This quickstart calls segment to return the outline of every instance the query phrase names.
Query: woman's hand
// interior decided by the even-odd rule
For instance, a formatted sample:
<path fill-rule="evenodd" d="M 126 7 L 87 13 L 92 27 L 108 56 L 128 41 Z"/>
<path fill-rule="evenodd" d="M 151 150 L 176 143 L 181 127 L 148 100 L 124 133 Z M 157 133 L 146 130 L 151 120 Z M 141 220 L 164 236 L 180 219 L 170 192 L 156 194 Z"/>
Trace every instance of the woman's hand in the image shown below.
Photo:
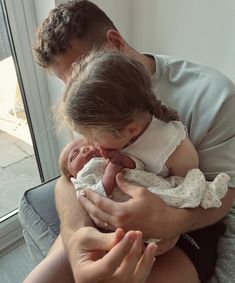
<path fill-rule="evenodd" d="M 142 233 L 137 231 L 129 231 L 125 235 L 123 229 L 117 229 L 117 231 L 113 233 L 100 233 L 97 229 L 90 227 L 84 227 L 74 234 L 77 239 L 77 249 L 71 261 L 74 277 L 76 283 L 111 283 L 144 283 L 146 280 L 151 270 L 154 261 L 154 257 L 157 249 L 156 245 L 152 243 L 147 246 L 146 250 L 142 254 Z M 105 253 L 106 249 L 110 252 Z"/>
<path fill-rule="evenodd" d="M 125 181 L 122 174 L 118 174 L 116 180 L 118 186 L 123 192 L 131 197 L 131 199 L 123 203 L 112 201 L 112 200 L 101 196 L 96 192 L 89 190 L 84 190 L 83 194 L 80 198 L 81 203 L 90 216 L 99 227 L 106 228 L 108 223 L 108 229 L 113 230 L 117 229 L 117 227 L 122 227 L 125 231 L 132 230 L 139 230 L 143 232 L 145 238 L 153 238 L 168 239 L 176 236 L 181 233 L 181 227 L 178 220 L 185 209 L 177 209 L 168 205 L 160 198 L 155 194 L 152 193 L 145 188 L 135 184 L 131 184 Z"/>

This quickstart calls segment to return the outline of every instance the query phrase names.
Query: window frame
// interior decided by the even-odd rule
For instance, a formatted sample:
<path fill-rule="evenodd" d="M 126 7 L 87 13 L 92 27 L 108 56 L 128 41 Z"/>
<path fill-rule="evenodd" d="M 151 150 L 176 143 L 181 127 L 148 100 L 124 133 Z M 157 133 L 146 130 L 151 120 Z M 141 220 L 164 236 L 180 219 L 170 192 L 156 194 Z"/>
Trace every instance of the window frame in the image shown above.
<path fill-rule="evenodd" d="M 51 104 L 45 73 L 37 66 L 33 58 L 31 47 L 32 38 L 37 26 L 37 18 L 35 10 L 34 1 L 30 0 L 3 0 L 5 6 L 8 19 L 9 29 L 14 45 L 15 61 L 16 59 L 23 86 L 22 93 L 26 114 L 28 113 L 31 127 L 30 131 L 33 131 L 34 141 L 34 147 L 36 156 L 39 160 L 41 167 L 42 182 L 48 180 L 59 174 L 58 173 L 58 154 L 59 150 L 58 145 L 57 138 L 54 132 L 53 122 L 50 114 Z"/>
<path fill-rule="evenodd" d="M 61 138 L 56 135 L 54 130 L 53 121 L 50 113 L 51 103 L 50 94 L 48 88 L 48 81 L 47 76 L 36 64 L 33 58 L 31 47 L 32 38 L 38 24 L 35 7 L 39 4 L 36 5 L 35 0 L 0 0 L 5 14 L 7 27 L 10 39 L 14 44 L 10 42 L 20 88 L 27 118 L 32 138 L 34 150 L 42 183 L 53 178 L 59 174 L 58 159 L 60 148 Z M 0 218 L 0 255 L 11 249 L 18 243 L 23 241 L 22 228 L 18 216 L 18 208 Z M 48 3 L 42 1 L 41 4 L 47 7 Z M 56 3 L 52 0 L 51 4 Z"/>

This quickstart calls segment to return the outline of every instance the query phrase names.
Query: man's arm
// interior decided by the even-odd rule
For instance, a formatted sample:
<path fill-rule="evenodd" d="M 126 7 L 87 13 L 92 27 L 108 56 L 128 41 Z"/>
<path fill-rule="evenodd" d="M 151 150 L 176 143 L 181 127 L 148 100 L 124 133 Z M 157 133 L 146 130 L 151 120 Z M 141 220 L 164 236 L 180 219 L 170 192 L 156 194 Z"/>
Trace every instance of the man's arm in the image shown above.
<path fill-rule="evenodd" d="M 76 248 L 76 243 L 77 241 L 75 232 L 79 230 L 79 228 L 86 226 L 94 226 L 94 224 L 87 213 L 81 205 L 77 198 L 73 184 L 65 177 L 61 176 L 56 184 L 55 190 L 55 194 L 56 206 L 60 221 L 60 231 L 62 239 L 70 259 L 73 253 Z"/>
<path fill-rule="evenodd" d="M 126 231 L 133 229 L 134 230 L 142 230 L 145 238 L 155 238 L 168 239 L 189 231 L 196 230 L 214 223 L 223 218 L 227 213 L 232 205 L 233 199 L 235 194 L 235 190 L 230 189 L 222 201 L 221 207 L 217 208 L 211 208 L 206 210 L 201 208 L 187 208 L 189 209 L 176 208 L 169 206 L 161 199 L 156 195 L 148 191 L 147 189 L 137 185 L 126 182 L 119 173 L 117 180 L 117 184 L 123 192 L 131 196 L 129 201 L 122 203 L 117 203 L 109 199 L 104 198 L 89 190 L 85 190 L 86 197 L 80 197 L 80 201 L 88 212 L 101 222 L 96 221 L 96 225 L 100 225 L 104 222 L 111 224 L 115 227 L 121 227 Z"/>
<path fill-rule="evenodd" d="M 234 198 L 235 198 L 235 189 L 233 188 L 229 188 L 227 193 L 223 199 L 221 200 L 222 204 L 220 207 L 216 208 L 202 209 L 204 208 L 199 207 L 192 209 L 187 209 L 190 211 L 187 211 L 186 216 L 186 220 L 185 218 L 186 223 L 185 227 L 182 227 L 185 232 L 196 230 L 215 223 L 220 220 L 225 216 L 226 216 L 232 206 Z"/>

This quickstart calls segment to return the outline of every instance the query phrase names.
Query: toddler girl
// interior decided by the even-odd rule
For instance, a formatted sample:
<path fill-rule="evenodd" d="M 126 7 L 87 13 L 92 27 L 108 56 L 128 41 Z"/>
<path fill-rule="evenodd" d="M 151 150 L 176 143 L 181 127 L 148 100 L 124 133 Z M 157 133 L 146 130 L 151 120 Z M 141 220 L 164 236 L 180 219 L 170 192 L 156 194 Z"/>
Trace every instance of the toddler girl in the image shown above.
<path fill-rule="evenodd" d="M 197 168 L 199 163 L 197 152 L 188 137 L 186 129 L 180 121 L 176 112 L 162 104 L 152 93 L 150 75 L 142 64 L 126 55 L 119 52 L 104 50 L 94 51 L 74 65 L 69 81 L 60 102 L 58 113 L 62 113 L 65 123 L 85 137 L 88 141 L 101 149 L 105 158 L 109 159 L 112 155 L 114 150 L 118 149 L 123 153 L 141 160 L 145 169 L 149 172 L 165 177 L 173 176 L 185 177 L 189 170 Z M 184 182 L 179 178 L 171 178 L 171 187 L 177 186 L 182 183 L 176 191 L 183 200 L 188 195 L 194 205 L 185 206 L 177 204 L 181 207 L 199 206 L 201 202 L 195 202 L 196 198 L 202 200 L 205 192 L 205 201 L 203 207 L 209 208 L 213 190 L 219 199 L 223 197 L 226 191 L 229 177 L 225 174 L 219 174 L 207 191 L 205 189 L 205 180 L 200 170 L 192 170 Z M 142 178 L 150 182 L 146 186 L 153 190 L 159 183 L 151 184 L 149 178 Z M 160 185 L 164 191 L 164 181 Z M 169 196 L 171 200 L 175 201 L 173 196 Z M 218 207 L 221 203 L 216 201 Z"/>
<path fill-rule="evenodd" d="M 81 138 L 72 140 L 69 144 L 67 144 L 61 153 L 59 160 L 60 169 L 63 174 L 73 182 L 78 197 L 84 188 L 89 188 L 103 195 L 111 198 L 116 201 L 125 201 L 129 199 L 129 196 L 123 193 L 116 185 L 115 181 L 117 173 L 122 172 L 125 168 L 125 177 L 129 182 L 133 182 L 148 188 L 152 192 L 158 194 L 164 201 L 170 205 L 181 208 L 202 206 L 204 208 L 215 207 L 219 207 L 221 203 L 220 199 L 224 196 L 227 190 L 228 175 L 224 174 L 218 175 L 213 182 L 206 182 L 203 173 L 198 169 L 193 169 L 189 171 L 185 177 L 171 176 L 167 178 L 162 177 L 150 172 L 144 171 L 144 166 L 141 161 L 133 157 L 122 154 L 117 150 L 113 150 L 109 153 L 110 157 L 109 160 L 102 157 L 100 151 L 90 144 L 85 139 Z M 197 176 L 196 182 L 191 182 L 193 176 Z"/>

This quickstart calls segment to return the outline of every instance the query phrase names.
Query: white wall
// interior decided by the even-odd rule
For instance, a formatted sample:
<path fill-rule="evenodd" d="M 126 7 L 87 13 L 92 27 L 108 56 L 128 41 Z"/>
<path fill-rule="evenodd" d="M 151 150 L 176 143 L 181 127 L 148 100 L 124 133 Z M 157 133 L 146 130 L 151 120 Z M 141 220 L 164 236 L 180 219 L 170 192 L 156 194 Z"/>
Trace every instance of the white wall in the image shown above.
<path fill-rule="evenodd" d="M 131 37 L 132 27 L 131 13 L 132 7 L 132 1 L 130 0 L 89 0 L 91 1 L 101 8 L 111 19 L 114 23 L 117 28 L 122 34 L 125 38 L 129 39 Z M 57 5 L 61 3 L 68 1 L 66 0 L 54 0 L 56 4 Z"/>
<path fill-rule="evenodd" d="M 110 17 L 128 43 L 140 51 L 148 51 L 156 53 L 173 55 L 182 58 L 188 59 L 214 67 L 223 72 L 235 81 L 235 12 L 235 0 L 176 0 L 93 0 L 93 2 L 103 9 Z M 34 1 L 38 12 L 38 19 L 40 20 L 46 16 L 49 8 L 53 7 L 55 2 L 57 4 L 64 2 L 64 0 L 42 0 L 38 6 L 38 1 Z M 53 92 L 59 90 L 56 87 Z"/>
<path fill-rule="evenodd" d="M 120 31 L 124 38 L 128 39 L 132 37 L 131 36 L 133 30 L 132 25 L 132 21 L 131 17 L 132 13 L 132 1 L 128 0 L 92 0 L 92 2 L 99 6 L 111 19 L 114 23 L 118 30 Z"/>
<path fill-rule="evenodd" d="M 132 46 L 140 51 L 148 51 L 160 54 L 167 54 L 191 60 L 211 66 L 221 71 L 235 81 L 235 0 L 229 0 L 150 0 L 93 0 L 99 6 L 108 14 L 123 36 Z M 56 3 L 60 3 L 64 0 L 56 0 Z"/>
<path fill-rule="evenodd" d="M 39 0 L 41 1 L 34 0 L 34 4 L 36 13 L 37 21 L 39 23 L 43 21 L 48 15 L 49 11 L 55 8 L 55 0 Z M 58 97 L 62 91 L 63 85 L 63 83 L 54 76 L 52 75 L 46 74 L 46 79 L 48 91 L 50 94 L 50 102 L 53 104 L 56 100 L 57 102 Z"/>
<path fill-rule="evenodd" d="M 149 51 L 161 54 L 168 54 L 202 63 L 213 67 L 223 72 L 228 76 L 235 81 L 235 0 L 177 0 L 148 0 L 144 1 L 140 0 L 131 0 L 132 4 L 132 26 L 134 27 L 132 33 L 131 44 L 141 51 Z"/>

